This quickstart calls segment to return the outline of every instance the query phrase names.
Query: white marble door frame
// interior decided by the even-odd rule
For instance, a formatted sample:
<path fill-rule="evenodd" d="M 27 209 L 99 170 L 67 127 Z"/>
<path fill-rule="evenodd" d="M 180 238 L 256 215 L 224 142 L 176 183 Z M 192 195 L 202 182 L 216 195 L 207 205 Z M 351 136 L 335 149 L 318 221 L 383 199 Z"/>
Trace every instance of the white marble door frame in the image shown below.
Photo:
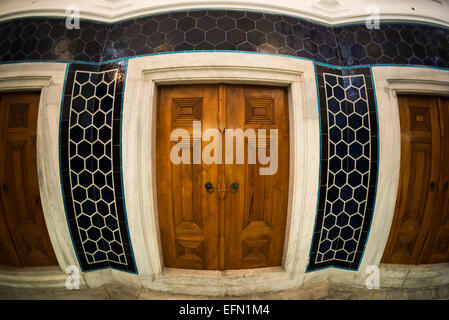
<path fill-rule="evenodd" d="M 395 66 L 372 66 L 373 82 L 377 99 L 379 130 L 379 175 L 375 207 L 371 229 L 361 266 L 357 281 L 363 283 L 366 276 L 365 271 L 367 267 L 371 265 L 380 266 L 380 281 L 381 287 L 399 287 L 416 286 L 418 282 L 423 287 L 430 285 L 435 285 L 435 279 L 429 279 L 430 270 L 435 273 L 446 273 L 445 281 L 438 277 L 441 285 L 449 282 L 448 264 L 411 266 L 403 265 L 388 265 L 380 263 L 390 231 L 393 219 L 399 183 L 401 136 L 397 94 L 420 94 L 449 96 L 449 71 L 435 68 Z M 337 279 L 340 274 L 338 270 L 332 270 Z"/>
<path fill-rule="evenodd" d="M 244 53 L 203 52 L 199 53 L 181 53 L 157 55 L 130 59 L 128 66 L 123 109 L 122 136 L 122 148 L 124 187 L 129 228 L 140 279 L 145 287 L 180 293 L 230 294 L 281 289 L 301 285 L 307 264 L 315 219 L 318 192 L 319 162 L 319 119 L 314 66 L 312 61 L 300 59 L 267 55 Z M 180 83 L 215 83 L 220 82 L 288 86 L 289 102 L 290 149 L 289 205 L 282 267 L 245 270 L 223 271 L 201 271 L 164 268 L 160 240 L 156 196 L 155 163 L 155 125 L 157 85 Z"/>

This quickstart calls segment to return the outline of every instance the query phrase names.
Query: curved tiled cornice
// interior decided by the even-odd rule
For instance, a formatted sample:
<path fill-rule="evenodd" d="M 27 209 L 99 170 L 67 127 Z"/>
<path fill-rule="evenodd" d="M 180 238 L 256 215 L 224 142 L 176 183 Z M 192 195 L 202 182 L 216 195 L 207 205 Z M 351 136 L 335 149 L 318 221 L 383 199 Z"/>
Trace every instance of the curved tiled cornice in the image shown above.
<path fill-rule="evenodd" d="M 65 0 L 58 1 L 44 0 L 15 0 L 17 1 L 0 3 L 0 21 L 28 17 L 67 17 L 66 7 L 76 4 L 80 9 L 80 17 L 98 22 L 113 23 L 125 20 L 138 18 L 144 16 L 176 11 L 214 9 L 248 10 L 301 17 L 312 21 L 331 26 L 354 23 L 363 23 L 371 14 L 373 4 L 379 9 L 380 20 L 386 22 L 409 22 L 433 24 L 449 27 L 449 4 L 447 0 L 419 0 L 401 1 L 379 0 L 374 3 L 369 0 L 305 0 L 301 1 L 289 0 L 279 0 L 274 2 L 270 0 L 247 1 L 239 0 L 234 1 L 194 0 L 187 1 L 179 0 L 158 0 L 149 2 L 144 0 L 103 0 L 95 1 L 81 0 L 76 2 Z"/>
<path fill-rule="evenodd" d="M 420 65 L 449 68 L 449 29 L 435 26 L 398 23 L 381 23 L 379 29 L 367 29 L 364 24 L 333 27 L 320 25 L 301 18 L 249 11 L 211 10 L 197 10 L 193 11 L 181 11 L 149 16 L 117 23 L 107 24 L 82 20 L 79 29 L 66 29 L 65 20 L 60 18 L 24 18 L 0 23 L 0 58 L 1 62 L 22 61 L 49 60 L 89 62 L 99 62 L 157 53 L 206 50 L 211 51 L 239 51 L 278 54 L 304 58 L 336 66 L 350 66 L 388 64 Z"/>

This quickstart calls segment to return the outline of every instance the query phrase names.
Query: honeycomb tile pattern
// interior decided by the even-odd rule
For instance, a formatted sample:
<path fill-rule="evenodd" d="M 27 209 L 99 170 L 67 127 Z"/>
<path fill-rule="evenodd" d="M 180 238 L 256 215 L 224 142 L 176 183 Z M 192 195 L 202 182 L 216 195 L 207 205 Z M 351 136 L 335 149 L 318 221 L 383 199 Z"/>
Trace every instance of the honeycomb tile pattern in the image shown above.
<path fill-rule="evenodd" d="M 447 68 L 449 65 L 449 35 L 448 30 L 429 26 L 408 24 L 391 23 L 389 24 L 381 24 L 379 29 L 369 29 L 358 26 L 349 26 L 334 28 L 334 32 L 338 41 L 342 67 L 343 66 L 381 64 L 405 64 L 434 66 Z"/>
<path fill-rule="evenodd" d="M 342 71 L 323 68 L 317 68 L 317 76 L 321 78 L 319 82 L 322 143 L 321 175 L 318 214 L 308 271 L 330 266 L 336 266 L 354 269 L 358 267 L 365 244 L 372 216 L 373 196 L 377 178 L 377 122 L 373 98 L 368 96 L 373 94 L 369 70 L 352 70 L 350 75 L 345 75 Z"/>
<path fill-rule="evenodd" d="M 126 260 L 117 221 L 113 189 L 112 158 L 112 112 L 115 89 L 117 70 L 112 70 L 107 72 L 94 72 L 76 71 L 72 95 L 73 99 L 70 117 L 69 141 L 70 146 L 69 150 L 72 194 L 78 229 L 87 260 L 89 263 L 111 260 L 119 263 L 126 264 Z"/>
<path fill-rule="evenodd" d="M 271 53 L 314 59 L 314 61 L 340 66 L 350 66 L 372 64 L 410 64 L 443 67 L 449 68 L 449 29 L 435 26 L 395 23 L 382 23 L 380 29 L 368 30 L 364 24 L 339 27 L 330 27 L 311 22 L 301 18 L 257 12 L 228 10 L 193 10 L 154 15 L 111 24 L 81 21 L 80 29 L 66 29 L 64 19 L 56 18 L 32 18 L 18 19 L 0 23 L 0 61 L 47 60 L 62 60 L 99 62 L 153 53 L 204 50 L 220 50 Z"/>
<path fill-rule="evenodd" d="M 0 23 L 0 56 L 1 61 L 44 60 L 69 60 L 97 62 L 101 60 L 101 56 L 109 27 L 108 25 L 87 21 L 80 21 L 80 29 L 67 29 L 65 23 L 65 19 L 49 18 L 23 18 Z"/>
<path fill-rule="evenodd" d="M 283 54 L 310 58 L 319 61 L 338 65 L 338 50 L 334 34 L 330 28 L 319 26 L 298 18 L 262 13 L 224 10 L 218 11 L 205 10 L 203 11 L 194 11 L 176 12 L 129 21 L 112 25 L 105 44 L 103 59 L 108 60 L 124 56 L 131 56 L 152 53 L 172 51 L 211 50 L 225 50 L 259 52 Z"/>
<path fill-rule="evenodd" d="M 84 270 L 88 270 L 96 268 L 112 267 L 123 270 L 134 271 L 134 264 L 126 229 L 121 191 L 120 160 L 119 140 L 116 132 L 120 132 L 119 112 L 115 108 L 121 109 L 120 102 L 116 103 L 116 99 L 121 99 L 121 95 L 116 93 L 122 86 L 121 83 L 118 89 L 117 83 L 122 70 L 118 68 L 107 68 L 107 70 L 71 70 L 71 88 L 67 88 L 69 99 L 63 107 L 69 109 L 62 113 L 68 115 L 63 121 L 65 128 L 62 147 L 66 164 L 63 180 L 66 205 L 70 225 L 78 256 Z"/>

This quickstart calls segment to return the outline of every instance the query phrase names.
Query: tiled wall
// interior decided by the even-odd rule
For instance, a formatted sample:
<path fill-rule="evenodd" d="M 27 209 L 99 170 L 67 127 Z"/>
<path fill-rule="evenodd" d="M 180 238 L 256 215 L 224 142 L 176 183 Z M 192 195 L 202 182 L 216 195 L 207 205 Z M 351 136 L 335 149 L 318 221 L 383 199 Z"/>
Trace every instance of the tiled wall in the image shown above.
<path fill-rule="evenodd" d="M 121 157 L 121 115 L 124 78 L 127 61 L 98 66 L 71 64 L 68 71 L 62 108 L 60 144 L 61 148 L 61 175 L 65 205 L 72 238 L 79 261 L 84 271 L 110 267 L 131 272 L 136 272 L 128 230 L 122 188 Z"/>
<path fill-rule="evenodd" d="M 308 271 L 331 266 L 335 266 L 357 270 L 365 247 L 372 218 L 377 180 L 378 155 L 377 115 L 370 69 L 362 68 L 347 70 L 341 70 L 320 66 L 316 66 L 316 73 L 318 87 L 320 108 L 321 148 L 321 165 L 319 198 L 318 209 Z"/>
<path fill-rule="evenodd" d="M 443 67 L 445 68 L 449 67 L 449 30 L 436 27 L 403 23 L 390 23 L 388 24 L 381 24 L 379 29 L 367 30 L 364 25 L 358 26 L 349 26 L 333 28 L 339 48 L 340 56 L 340 65 L 347 66 L 374 64 L 407 64 L 431 66 Z"/>
<path fill-rule="evenodd" d="M 374 91 L 369 67 L 347 68 L 361 65 L 399 64 L 449 68 L 449 29 L 440 27 L 400 23 L 382 23 L 379 29 L 368 30 L 364 24 L 335 27 L 319 25 L 300 18 L 255 12 L 216 10 L 197 10 L 156 15 L 110 24 L 82 21 L 79 29 L 67 29 L 63 18 L 34 18 L 18 19 L 0 23 L 0 62 L 25 61 L 69 61 L 69 66 L 62 107 L 60 145 L 61 149 L 61 174 L 67 217 L 78 258 L 84 271 L 110 267 L 132 272 L 136 271 L 126 220 L 125 201 L 122 190 L 120 137 L 123 82 L 126 77 L 127 58 L 141 55 L 168 52 L 207 50 L 240 51 L 279 54 L 310 59 L 316 62 L 316 74 L 319 94 L 321 130 L 321 162 L 319 202 L 308 271 L 333 266 L 357 270 L 362 257 L 372 218 L 377 180 L 378 154 L 377 118 Z"/>
<path fill-rule="evenodd" d="M 0 23 L 0 61 L 47 60 L 70 60 L 96 62 L 147 54 L 162 52 L 200 50 L 223 50 L 273 53 L 308 58 L 321 62 L 341 66 L 348 66 L 370 64 L 414 64 L 430 66 L 449 67 L 449 29 L 440 27 L 399 23 L 381 23 L 379 29 L 368 30 L 363 23 L 359 25 L 338 27 L 328 27 L 293 17 L 253 12 L 200 10 L 196 11 L 174 12 L 109 24 L 81 21 L 80 30 L 65 28 L 65 19 L 55 18 L 33 18 L 19 19 Z"/>

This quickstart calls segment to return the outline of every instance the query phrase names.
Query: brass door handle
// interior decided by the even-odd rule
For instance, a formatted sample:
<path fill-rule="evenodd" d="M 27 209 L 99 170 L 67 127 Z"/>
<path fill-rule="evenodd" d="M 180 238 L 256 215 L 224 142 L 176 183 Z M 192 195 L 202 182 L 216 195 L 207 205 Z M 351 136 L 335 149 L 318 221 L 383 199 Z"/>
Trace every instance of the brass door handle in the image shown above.
<path fill-rule="evenodd" d="M 239 186 L 238 182 L 233 182 L 231 185 L 230 192 L 232 193 L 236 193 L 238 190 Z"/>
<path fill-rule="evenodd" d="M 229 190 L 227 189 L 216 189 L 214 188 L 212 183 L 208 182 L 205 185 L 206 191 L 209 193 L 213 193 L 214 191 L 219 192 L 228 192 L 235 193 L 238 191 L 239 185 L 237 182 L 233 182 Z"/>
<path fill-rule="evenodd" d="M 435 191 L 435 182 L 431 181 L 433 182 L 430 182 L 429 188 L 431 192 Z"/>
<path fill-rule="evenodd" d="M 233 182 L 231 185 L 230 189 L 228 190 L 229 189 L 225 189 L 215 190 L 218 192 L 227 192 L 236 193 L 238 191 L 239 185 L 237 182 Z"/>
<path fill-rule="evenodd" d="M 207 182 L 205 185 L 206 191 L 209 193 L 213 193 L 215 190 L 212 184 L 213 183 Z"/>

